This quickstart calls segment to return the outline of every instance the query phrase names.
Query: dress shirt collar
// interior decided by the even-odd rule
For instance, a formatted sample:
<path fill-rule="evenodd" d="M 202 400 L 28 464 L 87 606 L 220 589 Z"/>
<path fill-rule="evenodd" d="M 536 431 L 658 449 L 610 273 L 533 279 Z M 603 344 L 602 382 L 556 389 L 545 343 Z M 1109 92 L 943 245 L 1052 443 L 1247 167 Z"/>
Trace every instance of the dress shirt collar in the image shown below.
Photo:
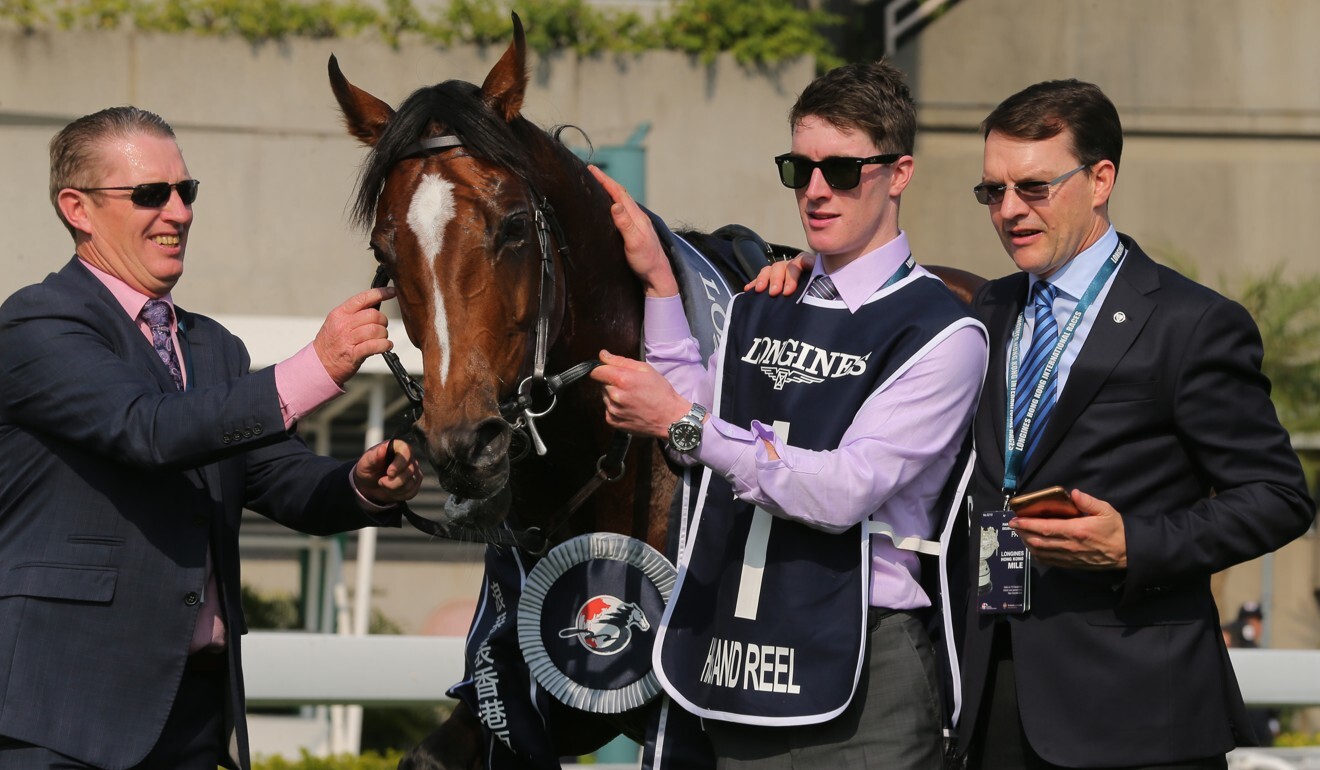
<path fill-rule="evenodd" d="M 144 305 L 151 297 L 143 294 L 134 289 L 121 279 L 113 275 L 103 271 L 85 261 L 80 260 L 81 264 L 89 270 L 114 296 L 132 320 L 138 323 L 140 314 Z M 177 321 L 177 317 L 171 295 L 168 294 L 161 298 L 169 304 L 172 314 Z"/>
<path fill-rule="evenodd" d="M 897 237 L 880 247 L 859 257 L 833 273 L 829 274 L 839 292 L 841 299 L 846 305 L 853 314 L 890 279 L 911 254 L 905 232 L 900 231 Z M 817 275 L 824 274 L 824 260 L 817 253 L 815 265 L 809 280 L 813 280 Z M 807 295 L 803 290 L 799 295 L 799 302 Z"/>
<path fill-rule="evenodd" d="M 1074 300 L 1079 300 L 1086 290 L 1105 262 L 1113 253 L 1118 244 L 1118 235 L 1112 223 L 1106 233 L 1093 244 L 1060 268 L 1048 281 L 1063 294 Z M 1030 291 L 1040 279 L 1033 275 L 1030 278 L 1027 296 L 1031 296 Z"/>

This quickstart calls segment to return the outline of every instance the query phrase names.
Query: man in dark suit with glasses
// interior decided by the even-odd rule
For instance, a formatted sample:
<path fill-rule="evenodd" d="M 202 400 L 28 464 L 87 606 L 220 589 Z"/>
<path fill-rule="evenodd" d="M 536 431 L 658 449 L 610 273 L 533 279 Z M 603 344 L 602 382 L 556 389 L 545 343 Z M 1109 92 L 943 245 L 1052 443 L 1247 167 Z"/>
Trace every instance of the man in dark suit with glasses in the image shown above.
<path fill-rule="evenodd" d="M 1118 110 L 1096 85 L 1072 80 L 1040 82 L 1004 100 L 981 124 L 985 142 L 982 181 L 972 189 L 1019 272 L 984 285 L 975 296 L 973 309 L 990 332 L 990 365 L 974 423 L 977 458 L 972 484 L 972 518 L 956 531 L 978 533 L 985 520 L 1003 519 L 1030 551 L 1030 608 L 1013 613 L 991 612 L 978 597 L 978 538 L 960 542 L 950 585 L 963 592 L 961 753 L 973 768 L 1224 768 L 1228 749 L 1255 741 L 1220 631 L 1210 575 L 1278 548 L 1305 532 L 1315 516 L 1300 466 L 1269 398 L 1259 331 L 1243 307 L 1151 260 L 1131 237 L 1115 231 L 1108 213 L 1123 148 Z M 1011 497 L 1043 491 L 1047 501 L 1009 513 Z M 780 280 L 791 291 L 801 267 L 762 278 L 761 286 Z"/>
<path fill-rule="evenodd" d="M 390 349 L 385 317 L 373 306 L 393 295 L 387 288 L 360 293 L 330 313 L 312 344 L 275 367 L 251 373 L 244 344 L 211 319 L 174 306 L 170 292 L 180 278 L 199 184 L 188 172 L 170 126 L 152 112 L 121 106 L 79 118 L 51 140 L 50 200 L 75 243 L 75 257 L 41 283 L 19 290 L 0 307 L 0 769 L 73 768 L 192 770 L 249 767 L 239 643 L 246 629 L 240 604 L 238 527 L 245 506 L 310 535 L 399 522 L 395 504 L 416 495 L 422 477 L 417 463 L 401 441 L 392 460 L 382 444 L 348 464 L 315 455 L 291 432 L 297 420 L 335 396 L 367 356 Z"/>
<path fill-rule="evenodd" d="M 962 735 L 970 746 L 972 768 L 1132 767 L 1223 768 L 1228 749 L 1255 742 L 1220 633 L 1210 582 L 1211 574 L 1276 549 L 1305 532 L 1315 515 L 1298 461 L 1270 401 L 1259 333 L 1243 307 L 1153 261 L 1109 220 L 1108 203 L 1116 186 L 1122 146 L 1120 117 L 1111 101 L 1094 84 L 1068 80 L 1038 83 L 1006 99 L 985 119 L 983 180 L 973 189 L 1019 273 L 984 285 L 973 306 L 990 331 L 990 368 L 973 429 L 978 449 L 972 514 L 1003 509 L 1009 496 L 1062 485 L 1068 496 L 1050 516 L 1020 511 L 1010 525 L 1031 552 L 1031 607 L 1020 614 L 988 614 L 970 602 L 962 661 L 965 702 Z"/>

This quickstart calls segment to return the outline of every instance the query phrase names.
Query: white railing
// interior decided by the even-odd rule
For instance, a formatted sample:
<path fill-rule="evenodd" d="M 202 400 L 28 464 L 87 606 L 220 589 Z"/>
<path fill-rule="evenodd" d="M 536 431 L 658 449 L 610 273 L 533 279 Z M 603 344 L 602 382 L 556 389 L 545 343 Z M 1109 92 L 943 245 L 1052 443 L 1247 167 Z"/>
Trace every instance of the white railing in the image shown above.
<path fill-rule="evenodd" d="M 459 637 L 403 636 L 350 636 L 294 632 L 254 632 L 245 637 L 243 655 L 248 702 L 257 705 L 320 704 L 398 705 L 434 703 L 445 700 L 445 690 L 463 677 L 463 639 Z M 1234 649 L 1229 651 L 1245 700 L 1253 705 L 1320 705 L 1320 651 L 1299 650 Z"/>
<path fill-rule="evenodd" d="M 360 636 L 294 632 L 252 632 L 243 639 L 243 662 L 247 701 L 254 705 L 319 705 L 330 704 L 399 705 L 435 703 L 446 700 L 445 691 L 463 677 L 463 638 L 453 637 L 372 635 Z"/>
<path fill-rule="evenodd" d="M 460 637 L 398 636 L 353 636 L 296 632 L 254 632 L 245 637 L 243 653 L 247 698 L 250 706 L 359 704 L 369 706 L 433 704 L 447 700 L 445 690 L 462 678 L 464 640 Z M 1229 651 L 1246 702 L 1255 705 L 1320 706 L 1320 651 L 1235 649 Z M 1233 770 L 1320 769 L 1320 757 L 1314 749 L 1270 750 L 1237 750 L 1230 758 Z M 333 746 L 324 726 L 302 720 L 308 730 L 304 745 L 316 752 L 316 746 Z M 292 719 L 271 728 L 287 742 L 295 726 Z M 261 727 L 254 724 L 253 749 L 259 751 Z"/>

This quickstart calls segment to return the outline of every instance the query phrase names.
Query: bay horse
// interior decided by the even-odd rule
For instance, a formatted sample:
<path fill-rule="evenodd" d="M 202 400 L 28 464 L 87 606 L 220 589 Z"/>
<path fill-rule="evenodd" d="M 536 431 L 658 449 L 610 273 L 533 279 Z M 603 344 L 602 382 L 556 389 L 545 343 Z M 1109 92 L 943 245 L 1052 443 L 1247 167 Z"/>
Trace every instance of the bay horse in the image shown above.
<path fill-rule="evenodd" d="M 528 83 L 524 32 L 514 13 L 513 41 L 480 86 L 454 80 L 416 90 L 396 109 L 347 81 L 333 55 L 328 64 L 330 82 L 349 133 L 371 148 L 355 195 L 354 216 L 370 232 L 369 244 L 385 279 L 395 282 L 400 313 L 410 341 L 421 350 L 424 364 L 422 407 L 413 432 L 449 497 L 444 525 L 530 552 L 587 532 L 622 532 L 666 552 L 669 507 L 676 481 L 653 440 L 620 440 L 605 423 L 601 386 L 582 376 L 602 349 L 640 357 L 643 293 L 623 255 L 623 244 L 609 214 L 611 200 L 567 146 L 520 115 Z M 481 723 L 461 702 L 448 720 L 401 761 L 400 768 L 481 768 Z M 615 720 L 589 735 L 553 735 L 559 756 L 589 753 L 621 731 L 640 742 L 640 725 Z M 498 540 L 505 521 L 539 529 L 540 544 Z M 974 284 L 945 271 L 945 279 L 967 298 Z M 521 433 L 536 449 L 519 448 Z"/>
<path fill-rule="evenodd" d="M 602 349 L 639 356 L 643 291 L 623 257 L 623 243 L 609 216 L 611 201 L 568 147 L 520 115 L 527 81 L 524 32 L 515 14 L 513 42 L 480 86 L 454 80 L 417 90 L 396 109 L 347 81 L 332 55 L 329 64 L 330 81 L 350 134 L 371 148 L 355 198 L 354 217 L 370 230 L 369 245 L 384 274 L 397 285 L 399 310 L 410 341 L 423 353 L 422 409 L 414 435 L 450 497 L 443 523 L 496 538 L 506 517 L 519 518 L 518 527 L 539 526 L 552 543 L 586 532 L 627 533 L 664 552 L 669 508 L 676 478 L 661 460 L 653 440 L 621 442 L 604 422 L 601 387 L 586 377 L 551 394 L 554 376 L 594 360 Z M 405 759 L 401 767 L 477 767 L 480 725 L 461 703 L 443 726 Z M 511 464 L 516 425 L 547 446 Z M 543 512 L 560 511 L 603 473 L 614 483 L 598 484 L 573 513 L 549 525 Z M 614 735 L 607 732 L 584 743 L 562 735 L 559 755 L 590 753 Z"/>

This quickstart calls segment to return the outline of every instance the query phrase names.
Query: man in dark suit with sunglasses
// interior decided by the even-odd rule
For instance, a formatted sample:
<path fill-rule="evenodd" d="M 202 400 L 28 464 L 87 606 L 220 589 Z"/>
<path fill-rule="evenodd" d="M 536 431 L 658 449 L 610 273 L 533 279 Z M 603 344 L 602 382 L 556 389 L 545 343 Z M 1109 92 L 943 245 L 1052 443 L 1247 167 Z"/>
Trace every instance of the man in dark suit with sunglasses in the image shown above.
<path fill-rule="evenodd" d="M 591 377 L 604 384 L 609 422 L 632 433 L 667 439 L 675 458 L 710 470 L 691 496 L 699 501 L 680 561 L 680 574 L 655 643 L 656 674 L 674 701 L 703 718 L 721 768 L 867 768 L 937 770 L 942 764 L 942 707 L 935 650 L 924 624 L 934 595 L 918 553 L 935 553 L 967 461 L 967 430 L 987 358 L 984 331 L 945 285 L 917 264 L 898 221 L 901 196 L 912 178 L 915 108 L 902 76 L 888 61 L 841 66 L 808 84 L 790 111 L 791 150 L 775 159 L 781 183 L 793 190 L 807 243 L 820 257 L 811 285 L 784 301 L 744 293 L 733 300 L 718 351 L 705 363 L 687 329 L 672 273 L 648 220 L 621 187 L 598 175 L 616 201 L 613 211 L 632 267 L 646 289 L 646 363 L 606 353 Z"/>
<path fill-rule="evenodd" d="M 75 241 L 75 258 L 40 284 L 20 289 L 0 307 L 0 769 L 67 768 L 206 770 L 249 766 L 239 645 L 245 627 L 240 602 L 238 527 L 245 506 L 310 535 L 399 522 L 395 504 L 416 494 L 422 475 L 407 446 L 398 441 L 393 459 L 381 444 L 349 464 L 314 455 L 291 431 L 298 419 L 337 394 L 367 356 L 389 349 L 385 317 L 372 306 L 393 295 L 388 289 L 364 291 L 331 312 L 313 342 L 285 362 L 251 374 L 244 345 L 213 320 L 174 306 L 169 294 L 181 276 L 198 183 L 191 179 L 169 125 L 153 113 L 122 106 L 79 118 L 51 142 L 50 200 Z"/>

